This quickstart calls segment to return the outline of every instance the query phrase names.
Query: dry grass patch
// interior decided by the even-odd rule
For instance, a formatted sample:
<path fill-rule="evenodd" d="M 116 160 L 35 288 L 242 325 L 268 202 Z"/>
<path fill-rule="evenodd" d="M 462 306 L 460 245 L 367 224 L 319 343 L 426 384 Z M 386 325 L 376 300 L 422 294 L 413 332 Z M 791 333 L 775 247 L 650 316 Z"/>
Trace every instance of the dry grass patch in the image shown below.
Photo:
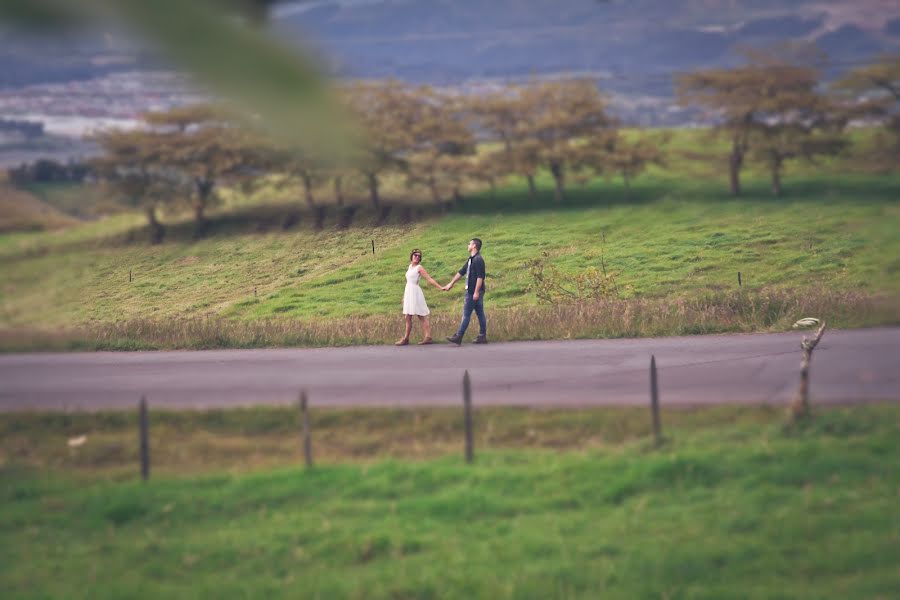
<path fill-rule="evenodd" d="M 801 290 L 765 289 L 751 292 L 731 291 L 668 299 L 609 299 L 580 304 L 524 307 L 489 311 L 489 336 L 492 341 L 611 338 L 788 330 L 797 319 L 812 316 L 826 320 L 833 327 L 859 327 L 900 323 L 900 303 L 893 296 L 873 296 L 857 292 L 825 289 Z M 0 351 L 25 351 L 42 349 L 109 350 L 338 346 L 392 343 L 403 327 L 399 316 L 377 315 L 331 319 L 302 319 L 270 318 L 248 321 L 208 318 L 156 320 L 140 319 L 51 331 L 25 328 L 0 330 Z M 446 312 L 432 315 L 432 324 L 437 337 L 455 330 L 460 315 Z"/>

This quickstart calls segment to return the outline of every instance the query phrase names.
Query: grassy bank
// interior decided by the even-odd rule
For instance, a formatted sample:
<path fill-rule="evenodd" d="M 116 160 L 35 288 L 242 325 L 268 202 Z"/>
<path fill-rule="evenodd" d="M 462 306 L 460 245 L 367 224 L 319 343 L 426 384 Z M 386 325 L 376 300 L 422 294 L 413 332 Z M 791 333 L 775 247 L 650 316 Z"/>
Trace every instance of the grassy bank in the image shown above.
<path fill-rule="evenodd" d="M 157 247 L 147 245 L 139 217 L 124 215 L 57 233 L 0 235 L 0 324 L 7 340 L 25 334 L 37 348 L 61 335 L 60 347 L 172 347 L 158 339 L 182 339 L 179 333 L 142 335 L 162 321 L 172 331 L 196 331 L 185 323 L 210 320 L 228 322 L 221 329 L 248 332 L 178 341 L 176 347 L 356 343 L 360 337 L 378 343 L 394 337 L 409 250 L 417 246 L 425 251 L 424 267 L 444 283 L 465 260 L 465 243 L 474 234 L 483 237 L 488 265 L 488 306 L 498 328 L 492 327 L 495 339 L 566 337 L 564 328 L 543 325 L 553 319 L 537 319 L 527 336 L 503 325 L 506 312 L 538 310 L 529 264 L 538 258 L 557 271 L 564 284 L 591 268 L 605 269 L 615 279 L 619 300 L 696 302 L 737 291 L 738 271 L 747 295 L 794 294 L 826 306 L 829 294 L 857 293 L 866 304 L 879 296 L 900 307 L 900 237 L 900 180 L 895 176 L 798 177 L 791 182 L 786 199 L 769 198 L 763 179 L 748 178 L 745 198 L 729 199 L 720 184 L 658 173 L 640 179 L 627 193 L 619 183 L 598 181 L 572 189 L 564 205 L 554 205 L 548 191 L 531 200 L 520 183 L 475 197 L 448 215 L 417 207 L 420 219 L 406 224 L 398 209 L 386 223 L 376 227 L 375 216 L 362 209 L 350 229 L 337 230 L 331 216 L 324 231 L 314 231 L 305 216 L 293 229 L 281 230 L 286 206 L 224 206 L 213 217 L 208 238 L 194 242 L 189 221 L 173 221 L 166 241 Z M 579 336 L 667 334 L 697 331 L 764 330 L 789 324 L 806 313 L 733 325 L 743 318 L 738 313 L 707 327 L 691 323 L 671 329 L 597 326 Z M 460 305 L 459 288 L 447 294 L 426 286 L 426 297 L 437 319 L 455 320 Z M 324 333 L 259 336 L 260 320 L 293 322 L 296 329 Z M 896 323 L 896 313 L 845 321 L 846 325 Z M 103 343 L 104 332 L 126 329 L 123 343 Z M 370 329 L 357 335 L 353 321 L 373 323 Z M 815 316 L 839 322 L 845 317 L 827 312 Z"/>
<path fill-rule="evenodd" d="M 900 324 L 900 303 L 891 295 L 872 296 L 861 292 L 812 289 L 806 290 L 766 288 L 755 291 L 734 291 L 661 299 L 612 299 L 573 304 L 496 309 L 489 313 L 490 337 L 492 341 L 615 338 L 776 331 L 787 331 L 799 317 L 815 315 L 825 318 L 831 328 L 853 328 Z M 248 320 L 226 319 L 217 317 L 140 319 L 109 323 L 97 323 L 52 331 L 25 327 L 0 330 L 0 351 L 79 350 L 148 350 L 333 346 L 389 344 L 398 339 L 401 321 L 394 315 L 376 315 L 367 317 L 296 320 L 283 317 L 262 317 Z M 431 320 L 439 344 L 442 336 L 456 330 L 460 318 L 454 310 L 432 315 Z M 417 324 L 414 334 L 416 341 L 422 332 Z"/>
<path fill-rule="evenodd" d="M 671 441 L 660 451 L 651 451 L 629 411 L 595 411 L 594 415 L 516 410 L 494 415 L 494 428 L 519 442 L 486 441 L 490 412 L 479 412 L 479 449 L 475 465 L 467 468 L 457 457 L 400 452 L 401 459 L 335 464 L 326 459 L 312 472 L 286 467 L 187 477 L 194 467 L 155 474 L 148 484 L 97 475 L 96 465 L 82 470 L 62 460 L 54 469 L 37 471 L 22 462 L 3 464 L 0 509 L 0 583 L 7 598 L 219 597 L 352 598 L 683 598 L 891 598 L 900 584 L 900 525 L 895 508 L 900 481 L 899 408 L 889 405 L 822 410 L 809 428 L 785 432 L 774 409 L 719 409 L 665 414 Z M 173 414 L 154 428 L 182 429 L 181 443 L 194 443 L 203 427 L 221 437 L 288 434 L 285 421 L 257 412 Z M 44 431 L 32 443 L 45 444 L 55 435 L 74 433 L 90 422 L 112 429 L 125 415 L 2 416 L 0 423 L 24 434 Z M 343 433 L 382 430 L 387 444 L 398 417 L 386 410 L 382 419 L 345 412 L 331 413 L 316 429 L 343 428 Z M 408 412 L 405 430 L 424 443 L 440 438 L 448 417 Z M 538 431 L 545 443 L 530 441 L 528 431 Z M 565 450 L 550 450 L 555 438 Z"/>

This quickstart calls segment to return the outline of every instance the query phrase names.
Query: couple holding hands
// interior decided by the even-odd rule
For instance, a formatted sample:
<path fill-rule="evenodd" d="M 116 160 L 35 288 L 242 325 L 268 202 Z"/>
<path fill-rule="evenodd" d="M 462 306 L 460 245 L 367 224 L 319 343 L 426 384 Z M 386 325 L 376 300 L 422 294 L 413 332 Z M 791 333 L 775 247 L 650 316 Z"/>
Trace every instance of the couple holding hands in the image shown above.
<path fill-rule="evenodd" d="M 407 282 L 403 299 L 403 313 L 405 317 L 405 336 L 394 344 L 400 346 L 408 345 L 414 316 L 418 317 L 423 326 L 424 338 L 418 345 L 433 344 L 428 316 L 430 312 L 418 280 L 422 277 L 442 291 L 449 291 L 462 277 L 466 279 L 465 295 L 462 320 L 456 333 L 446 338 L 450 342 L 460 346 L 464 334 L 470 322 L 472 311 L 476 313 L 480 327 L 479 334 L 474 343 L 479 344 L 486 344 L 486 322 L 483 306 L 485 270 L 485 263 L 480 253 L 482 242 L 479 238 L 472 238 L 468 245 L 469 258 L 459 271 L 447 285 L 441 286 L 431 277 L 422 265 L 422 252 L 415 248 L 410 255 L 410 264 L 406 274 Z"/>

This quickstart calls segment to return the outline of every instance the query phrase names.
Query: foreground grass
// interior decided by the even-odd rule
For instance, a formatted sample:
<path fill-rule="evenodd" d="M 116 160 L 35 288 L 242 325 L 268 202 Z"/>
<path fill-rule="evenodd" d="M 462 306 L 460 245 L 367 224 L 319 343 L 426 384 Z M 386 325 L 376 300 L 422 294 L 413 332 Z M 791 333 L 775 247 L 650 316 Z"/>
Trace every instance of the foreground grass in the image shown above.
<path fill-rule="evenodd" d="M 0 243 L 0 327 L 31 337 L 37 347 L 46 346 L 41 332 L 86 328 L 95 333 L 69 335 L 60 347 L 173 347 L 134 333 L 148 322 L 165 322 L 170 329 L 191 331 L 190 320 L 223 319 L 231 323 L 255 324 L 264 318 L 300 322 L 307 329 L 330 323 L 336 326 L 310 343 L 359 343 L 351 322 L 376 317 L 386 323 L 396 320 L 410 248 L 424 249 L 425 267 L 444 283 L 465 260 L 465 244 L 473 234 L 483 237 L 488 264 L 489 308 L 493 314 L 534 308 L 537 304 L 528 264 L 541 257 L 565 279 L 592 267 L 604 267 L 616 277 L 621 300 L 694 300 L 736 291 L 739 271 L 745 291 L 763 296 L 788 290 L 796 296 L 852 292 L 861 294 L 863 303 L 881 295 L 900 305 L 900 236 L 900 180 L 896 177 L 810 176 L 792 181 L 786 200 L 770 199 L 763 179 L 748 178 L 746 197 L 736 201 L 725 196 L 720 184 L 657 173 L 642 178 L 628 193 L 616 182 L 597 182 L 572 190 L 564 206 L 554 206 L 547 191 L 532 201 L 521 184 L 470 199 L 462 208 L 446 216 L 423 212 L 421 221 L 405 225 L 396 210 L 389 223 L 376 227 L 374 217 L 361 210 L 353 227 L 338 231 L 331 220 L 324 231 L 313 231 L 307 219 L 288 232 L 280 229 L 284 209 L 221 209 L 206 240 L 190 240 L 190 222 L 176 223 L 166 243 L 148 247 L 135 226 L 139 218 L 124 215 L 61 233 L 16 234 Z M 455 320 L 460 302 L 458 289 L 448 294 L 424 286 L 433 314 Z M 272 337 L 256 342 L 241 342 L 258 334 L 222 337 L 221 346 L 303 344 L 304 335 Z M 123 343 L 104 343 L 102 330 L 134 324 Z M 896 314 L 870 319 L 857 318 L 840 326 L 896 323 Z M 772 319 L 749 324 L 751 331 L 773 328 Z M 746 330 L 722 323 L 703 330 L 722 331 Z M 362 337 L 382 342 L 381 325 Z M 533 325 L 533 338 L 558 336 Z M 494 339 L 522 339 L 500 328 Z M 209 347 L 195 339 L 175 347 Z M 805 314 L 783 316 L 788 325 Z M 601 331 L 589 335 L 628 335 Z"/>
<path fill-rule="evenodd" d="M 670 429 L 670 441 L 660 452 L 635 439 L 563 452 L 534 449 L 479 451 L 475 466 L 467 467 L 455 457 L 320 466 L 307 472 L 292 468 L 231 475 L 161 476 L 144 485 L 133 481 L 94 481 L 7 465 L 2 470 L 0 577 L 5 597 L 111 597 L 506 598 L 773 598 L 892 598 L 900 585 L 900 523 L 895 508 L 900 481 L 898 407 L 891 405 L 822 411 L 808 429 L 785 431 L 773 414 L 698 411 Z M 221 428 L 245 420 L 260 427 L 260 419 L 244 414 L 242 418 L 221 417 Z M 585 419 L 598 428 L 629 416 L 614 412 L 612 418 Z M 183 425 L 209 417 L 171 417 Z M 578 431 L 576 418 L 565 430 Z"/>
<path fill-rule="evenodd" d="M 259 406 L 236 409 L 191 411 L 151 410 L 150 441 L 154 473 L 172 476 L 196 474 L 216 470 L 238 473 L 260 469 L 296 465 L 299 457 L 299 413 L 296 407 Z M 136 411 L 80 412 L 22 412 L 0 413 L 0 466 L 16 465 L 33 469 L 65 472 L 83 479 L 133 479 L 138 460 Z M 464 438 L 459 408 L 337 409 L 315 407 L 311 412 L 315 456 L 319 462 L 371 461 L 385 458 L 423 460 L 457 453 Z M 474 428 L 476 447 L 495 449 L 617 450 L 624 445 L 642 442 L 650 433 L 650 423 L 645 409 L 614 407 L 583 409 L 550 409 L 479 407 Z M 751 428 L 780 422 L 785 415 L 783 406 L 725 406 L 698 410 L 686 409 L 662 410 L 666 427 L 693 435 L 723 424 Z M 67 439 L 86 438 L 81 446 L 68 447 Z"/>

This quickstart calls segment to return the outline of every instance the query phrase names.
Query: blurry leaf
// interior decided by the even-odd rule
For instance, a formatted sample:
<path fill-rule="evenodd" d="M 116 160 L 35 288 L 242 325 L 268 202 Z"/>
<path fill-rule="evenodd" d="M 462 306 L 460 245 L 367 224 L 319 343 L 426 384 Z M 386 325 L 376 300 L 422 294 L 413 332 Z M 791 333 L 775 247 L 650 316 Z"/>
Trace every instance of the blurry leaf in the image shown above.
<path fill-rule="evenodd" d="M 44 25 L 61 25 L 71 23 L 75 14 L 96 19 L 117 18 L 152 39 L 179 64 L 191 71 L 199 83 L 207 84 L 212 90 L 233 101 L 246 112 L 262 117 L 263 124 L 274 134 L 295 144 L 315 148 L 319 153 L 335 155 L 345 148 L 349 129 L 318 70 L 308 58 L 279 44 L 254 25 L 235 18 L 232 8 L 241 4 L 264 11 L 266 0 L 189 0 L 69 0 L 64 3 L 54 0 L 0 0 L 0 17 L 14 19 L 20 23 L 36 23 Z"/>
<path fill-rule="evenodd" d="M 72 25 L 81 20 L 76 2 L 68 3 L 50 0 L 0 0 L 0 20 L 11 22 L 23 26 L 39 29 L 54 29 Z"/>

